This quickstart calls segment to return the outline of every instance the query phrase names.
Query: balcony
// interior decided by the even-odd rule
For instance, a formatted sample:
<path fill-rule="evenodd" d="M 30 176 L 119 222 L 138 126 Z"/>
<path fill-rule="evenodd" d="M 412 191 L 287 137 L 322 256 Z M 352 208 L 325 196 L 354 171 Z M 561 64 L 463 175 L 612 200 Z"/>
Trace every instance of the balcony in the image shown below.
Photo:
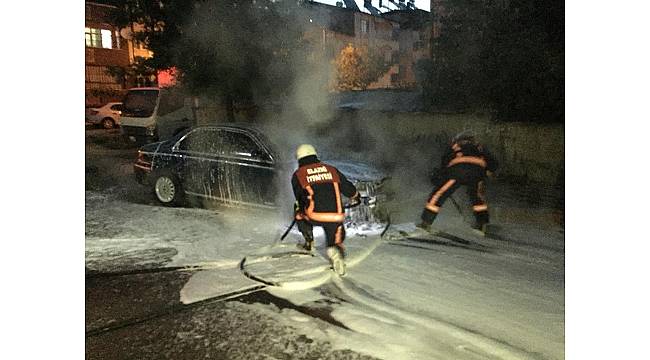
<path fill-rule="evenodd" d="M 119 66 L 129 66 L 129 57 L 128 50 L 124 49 L 111 49 L 101 48 L 85 47 L 85 60 L 86 64 L 91 65 L 99 65 L 108 66 L 112 65 Z"/>

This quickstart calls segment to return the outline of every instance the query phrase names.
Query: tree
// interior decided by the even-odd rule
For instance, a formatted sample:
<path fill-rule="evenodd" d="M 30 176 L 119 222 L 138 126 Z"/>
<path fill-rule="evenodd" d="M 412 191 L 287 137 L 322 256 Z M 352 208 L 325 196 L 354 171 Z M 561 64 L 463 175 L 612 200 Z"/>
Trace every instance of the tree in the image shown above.
<path fill-rule="evenodd" d="M 564 0 L 551 0 L 544 2 L 529 0 L 511 0 L 507 2 L 457 0 L 447 5 L 446 14 L 440 17 L 442 29 L 431 70 L 425 89 L 434 108 L 461 110 L 466 109 L 487 108 L 493 111 L 499 120 L 513 121 L 560 122 L 564 121 Z"/>
<path fill-rule="evenodd" d="M 360 89 L 364 90 L 373 82 L 383 75 L 391 66 L 384 61 L 383 56 L 376 50 L 370 50 L 366 47 L 355 47 L 349 44 L 341 50 L 335 60 L 336 68 L 336 78 L 337 76 L 336 87 L 340 90 L 349 90 Z"/>
<path fill-rule="evenodd" d="M 232 121 L 232 108 L 235 101 L 251 102 L 282 94 L 291 89 L 293 61 L 301 49 L 301 39 L 300 22 L 295 21 L 296 2 L 287 0 L 232 0 L 228 1 L 212 0 L 114 0 L 120 11 L 116 13 L 116 19 L 123 27 L 133 22 L 143 25 L 144 31 L 135 34 L 155 55 L 146 61 L 146 65 L 156 69 L 168 69 L 174 67 L 179 70 L 181 82 L 191 93 L 218 96 L 223 98 Z"/>
<path fill-rule="evenodd" d="M 469 109 L 483 106 L 481 83 L 482 75 L 479 54 L 482 47 L 482 33 L 485 25 L 485 7 L 482 1 L 468 0 L 456 0 L 453 4 L 449 4 L 448 13 L 441 18 L 441 36 L 438 42 L 437 52 L 433 66 L 432 87 L 433 105 L 448 110 Z"/>
<path fill-rule="evenodd" d="M 110 75 L 115 77 L 119 81 L 126 85 L 128 79 L 133 79 L 137 82 L 136 86 L 150 86 L 146 82 L 157 74 L 156 70 L 148 66 L 144 58 L 140 57 L 135 57 L 134 63 L 126 67 L 118 66 L 109 66 L 107 72 Z M 145 83 L 140 83 L 144 78 Z"/>
<path fill-rule="evenodd" d="M 483 50 L 481 54 L 483 61 L 482 68 L 485 78 L 483 87 L 488 100 L 500 119 L 512 121 L 563 122 L 564 116 L 564 0 L 550 0 L 542 3 L 530 0 L 511 0 L 507 8 L 497 7 L 492 9 L 489 26 L 485 33 Z"/>

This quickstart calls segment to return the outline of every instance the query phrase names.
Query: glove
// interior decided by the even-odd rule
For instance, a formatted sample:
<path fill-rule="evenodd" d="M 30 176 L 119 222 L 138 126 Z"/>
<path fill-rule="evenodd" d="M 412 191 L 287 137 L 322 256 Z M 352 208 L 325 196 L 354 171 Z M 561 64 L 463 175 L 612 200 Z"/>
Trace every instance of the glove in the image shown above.
<path fill-rule="evenodd" d="M 361 200 L 359 192 L 357 192 L 350 200 L 348 206 L 348 207 L 352 207 L 356 206 L 360 204 Z"/>

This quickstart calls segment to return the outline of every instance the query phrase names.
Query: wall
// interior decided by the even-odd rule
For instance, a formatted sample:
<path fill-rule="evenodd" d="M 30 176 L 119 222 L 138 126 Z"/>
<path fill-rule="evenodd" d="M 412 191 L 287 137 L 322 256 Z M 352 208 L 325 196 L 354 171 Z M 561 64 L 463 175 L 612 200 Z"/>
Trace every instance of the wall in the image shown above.
<path fill-rule="evenodd" d="M 563 124 L 553 125 L 541 125 L 525 123 L 493 123 L 488 114 L 433 114 L 421 112 L 393 112 L 361 110 L 336 112 L 322 110 L 323 116 L 321 123 L 311 125 L 316 128 L 316 135 L 327 131 L 327 138 L 351 138 L 370 144 L 367 149 L 352 149 L 356 151 L 371 151 L 380 158 L 391 157 L 403 147 L 415 148 L 422 154 L 438 154 L 452 136 L 466 129 L 471 129 L 500 161 L 499 177 L 510 178 L 520 183 L 540 183 L 555 187 L 564 181 L 564 128 Z M 290 115 L 271 114 L 259 114 L 261 121 L 281 126 L 287 119 L 281 119 Z M 300 128 L 294 128 L 294 132 L 307 131 L 308 124 L 298 121 Z M 300 119 L 300 114 L 291 116 Z"/>
<path fill-rule="evenodd" d="M 428 139 L 439 142 L 443 139 L 447 139 L 465 129 L 472 129 L 487 147 L 497 156 L 501 164 L 500 174 L 528 181 L 555 184 L 564 178 L 564 125 L 540 125 L 525 123 L 495 123 L 490 121 L 488 115 L 474 114 L 439 114 L 417 113 L 365 113 L 361 112 L 357 119 L 367 119 L 387 131 L 391 131 L 403 141 Z"/>

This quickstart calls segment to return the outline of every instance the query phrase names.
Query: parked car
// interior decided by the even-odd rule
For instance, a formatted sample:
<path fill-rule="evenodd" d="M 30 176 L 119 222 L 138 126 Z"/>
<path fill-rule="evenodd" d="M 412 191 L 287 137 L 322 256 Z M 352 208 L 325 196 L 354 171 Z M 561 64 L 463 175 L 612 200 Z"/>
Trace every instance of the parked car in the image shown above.
<path fill-rule="evenodd" d="M 120 124 L 120 119 L 122 108 L 122 102 L 110 102 L 98 108 L 91 108 L 87 109 L 86 114 L 86 122 L 95 125 L 99 125 L 101 124 L 103 128 L 108 129 L 112 129 Z"/>
<path fill-rule="evenodd" d="M 189 128 L 166 141 L 148 144 L 140 148 L 134 166 L 135 177 L 138 182 L 149 187 L 159 203 L 166 205 L 180 205 L 189 198 L 200 198 L 233 204 L 272 208 L 279 207 L 278 199 L 288 199 L 292 204 L 293 200 L 290 184 L 291 173 L 297 168 L 297 162 L 292 158 L 285 161 L 265 135 L 256 128 L 239 125 L 220 125 Z M 361 195 L 363 205 L 354 210 L 368 220 L 374 217 L 378 196 L 378 190 L 385 178 L 381 172 L 365 164 L 349 161 L 323 160 L 338 168 L 356 185 Z"/>
<path fill-rule="evenodd" d="M 123 111 L 121 119 L 121 132 L 128 140 L 141 144 L 157 141 L 166 140 L 184 130 L 196 125 L 195 114 L 192 107 L 193 99 L 182 92 L 180 88 L 173 87 L 167 88 L 146 87 L 130 89 L 124 99 Z"/>

